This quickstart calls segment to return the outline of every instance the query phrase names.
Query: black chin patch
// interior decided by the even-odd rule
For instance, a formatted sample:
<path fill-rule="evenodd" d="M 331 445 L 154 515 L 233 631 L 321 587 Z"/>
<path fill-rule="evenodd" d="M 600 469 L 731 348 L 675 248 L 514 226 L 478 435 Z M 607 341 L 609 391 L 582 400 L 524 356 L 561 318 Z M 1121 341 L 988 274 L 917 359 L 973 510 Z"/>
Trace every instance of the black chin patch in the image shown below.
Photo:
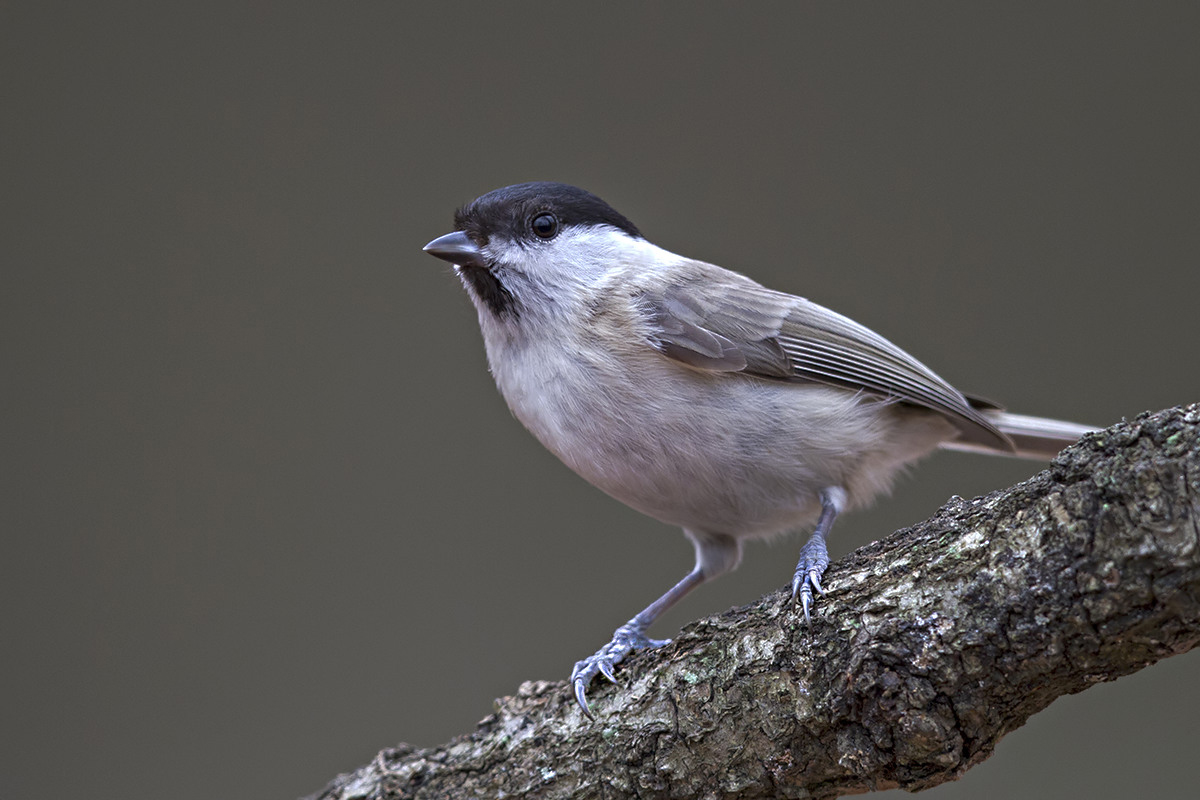
<path fill-rule="evenodd" d="M 459 274 L 470 286 L 472 290 L 494 315 L 500 318 L 515 318 L 519 316 L 517 305 L 512 295 L 489 269 L 476 266 L 468 266 L 459 268 Z"/>

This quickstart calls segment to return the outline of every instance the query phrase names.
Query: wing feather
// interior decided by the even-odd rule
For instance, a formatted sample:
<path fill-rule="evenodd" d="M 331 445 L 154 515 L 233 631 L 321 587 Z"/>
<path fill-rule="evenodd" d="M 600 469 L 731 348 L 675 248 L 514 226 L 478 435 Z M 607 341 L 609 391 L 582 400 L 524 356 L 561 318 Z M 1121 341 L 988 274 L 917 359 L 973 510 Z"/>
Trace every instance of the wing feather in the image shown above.
<path fill-rule="evenodd" d="M 947 416 L 962 432 L 962 440 L 1009 450 L 1012 443 L 957 390 L 910 355 L 881 336 L 843 316 L 810 301 L 768 289 L 743 276 L 710 266 L 658 293 L 644 293 L 638 301 L 651 327 L 650 343 L 666 356 L 698 369 L 746 374 L 775 379 L 823 382 L 929 408 Z"/>

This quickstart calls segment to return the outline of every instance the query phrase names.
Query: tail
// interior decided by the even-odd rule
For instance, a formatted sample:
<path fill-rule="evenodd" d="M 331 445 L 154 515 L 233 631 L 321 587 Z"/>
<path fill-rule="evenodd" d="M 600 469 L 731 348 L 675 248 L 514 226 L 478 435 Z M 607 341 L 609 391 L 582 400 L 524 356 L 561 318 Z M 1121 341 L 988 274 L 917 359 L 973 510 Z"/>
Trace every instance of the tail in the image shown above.
<path fill-rule="evenodd" d="M 980 402 L 977 407 L 981 414 L 1013 442 L 1015 448 L 1011 451 L 1002 450 L 975 443 L 952 440 L 940 444 L 942 449 L 1003 455 L 1040 460 L 1049 460 L 1085 434 L 1099 429 L 1092 427 L 1069 422 L 1010 413 Z"/>

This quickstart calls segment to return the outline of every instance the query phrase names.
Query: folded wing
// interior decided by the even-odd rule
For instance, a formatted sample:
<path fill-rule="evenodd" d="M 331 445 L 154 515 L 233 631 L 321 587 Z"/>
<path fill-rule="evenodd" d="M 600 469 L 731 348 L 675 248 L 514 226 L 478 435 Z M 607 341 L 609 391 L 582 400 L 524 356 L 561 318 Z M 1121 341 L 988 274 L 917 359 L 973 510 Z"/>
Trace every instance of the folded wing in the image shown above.
<path fill-rule="evenodd" d="M 664 355 L 697 369 L 744 374 L 779 380 L 814 381 L 862 391 L 883 398 L 925 407 L 943 414 L 962 431 L 962 441 L 1011 452 L 1013 443 L 958 391 L 910 355 L 877 334 L 839 314 L 807 300 L 768 289 L 743 276 L 723 271 L 717 278 L 705 270 L 692 279 L 673 284 L 658 294 L 643 294 L 638 300 L 651 328 L 650 343 Z"/>

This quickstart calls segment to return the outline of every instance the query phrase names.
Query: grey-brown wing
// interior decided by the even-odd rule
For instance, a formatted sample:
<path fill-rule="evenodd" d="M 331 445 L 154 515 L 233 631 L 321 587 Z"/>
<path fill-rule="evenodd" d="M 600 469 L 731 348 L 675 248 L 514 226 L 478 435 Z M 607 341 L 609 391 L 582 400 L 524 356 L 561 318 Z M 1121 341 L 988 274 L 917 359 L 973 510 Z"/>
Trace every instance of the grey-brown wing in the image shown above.
<path fill-rule="evenodd" d="M 777 338 L 796 299 L 781 293 L 771 292 L 746 279 L 711 286 L 703 293 L 690 288 L 693 284 L 681 284 L 669 287 L 660 294 L 641 296 L 641 305 L 651 325 L 653 345 L 670 357 L 696 368 L 714 371 L 742 372 L 776 378 L 791 378 L 793 370 L 784 349 Z"/>
<path fill-rule="evenodd" d="M 837 313 L 802 298 L 769 290 L 735 273 L 713 271 L 669 287 L 658 295 L 641 297 L 642 306 L 652 327 L 651 343 L 669 357 L 699 369 L 750 374 L 767 378 L 824 382 L 930 408 L 947 416 L 961 431 L 964 440 L 1009 450 L 1012 444 L 953 387 L 907 353 L 874 332 Z"/>

